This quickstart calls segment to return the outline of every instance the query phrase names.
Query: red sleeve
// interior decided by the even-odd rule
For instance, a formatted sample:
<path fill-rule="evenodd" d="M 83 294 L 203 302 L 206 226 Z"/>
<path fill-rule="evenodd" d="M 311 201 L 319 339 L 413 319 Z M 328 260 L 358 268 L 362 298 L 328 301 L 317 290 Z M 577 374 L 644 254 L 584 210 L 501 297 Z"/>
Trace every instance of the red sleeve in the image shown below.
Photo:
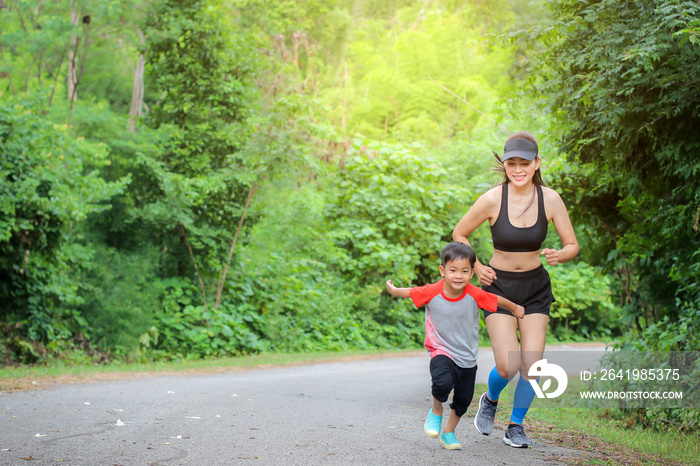
<path fill-rule="evenodd" d="M 496 312 L 498 300 L 498 296 L 492 293 L 485 291 L 481 288 L 475 286 L 471 284 L 467 284 L 467 293 L 471 295 L 475 300 L 477 302 L 477 306 L 481 309 L 492 312 Z"/>
<path fill-rule="evenodd" d="M 443 288 L 443 279 L 438 282 L 433 284 L 411 288 L 409 295 L 413 302 L 416 307 L 419 307 L 427 303 L 442 292 Z"/>

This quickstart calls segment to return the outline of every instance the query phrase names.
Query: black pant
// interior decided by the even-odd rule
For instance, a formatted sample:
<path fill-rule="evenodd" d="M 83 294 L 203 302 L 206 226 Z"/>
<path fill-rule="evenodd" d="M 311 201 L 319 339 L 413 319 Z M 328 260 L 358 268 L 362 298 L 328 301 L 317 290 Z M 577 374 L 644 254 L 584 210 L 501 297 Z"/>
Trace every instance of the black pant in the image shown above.
<path fill-rule="evenodd" d="M 454 389 L 453 400 L 449 407 L 454 410 L 457 416 L 462 417 L 466 412 L 473 398 L 477 366 L 466 368 L 459 367 L 453 360 L 443 355 L 439 355 L 431 359 L 430 366 L 430 370 L 432 381 L 432 394 L 435 399 L 443 403 L 446 402 L 451 391 Z"/>

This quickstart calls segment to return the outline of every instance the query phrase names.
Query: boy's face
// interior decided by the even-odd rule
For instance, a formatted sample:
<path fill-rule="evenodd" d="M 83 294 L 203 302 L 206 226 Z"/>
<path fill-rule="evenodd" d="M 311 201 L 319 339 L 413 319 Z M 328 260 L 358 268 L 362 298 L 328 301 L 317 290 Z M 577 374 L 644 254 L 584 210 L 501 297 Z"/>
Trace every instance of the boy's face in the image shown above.
<path fill-rule="evenodd" d="M 447 262 L 445 266 L 440 265 L 440 273 L 444 280 L 444 290 L 446 294 L 456 297 L 460 296 L 471 279 L 473 277 L 474 271 L 468 259 L 459 259 Z"/>

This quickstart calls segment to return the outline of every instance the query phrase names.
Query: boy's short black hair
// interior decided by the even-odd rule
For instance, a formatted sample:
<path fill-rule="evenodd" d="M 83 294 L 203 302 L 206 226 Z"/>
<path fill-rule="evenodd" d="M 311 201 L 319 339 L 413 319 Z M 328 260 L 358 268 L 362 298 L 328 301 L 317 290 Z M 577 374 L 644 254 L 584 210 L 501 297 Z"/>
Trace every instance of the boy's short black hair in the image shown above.
<path fill-rule="evenodd" d="M 471 267 L 474 268 L 476 256 L 472 248 L 467 244 L 459 242 L 451 242 L 444 247 L 441 254 L 441 263 L 444 268 L 448 262 L 460 259 L 465 259 L 469 260 Z"/>

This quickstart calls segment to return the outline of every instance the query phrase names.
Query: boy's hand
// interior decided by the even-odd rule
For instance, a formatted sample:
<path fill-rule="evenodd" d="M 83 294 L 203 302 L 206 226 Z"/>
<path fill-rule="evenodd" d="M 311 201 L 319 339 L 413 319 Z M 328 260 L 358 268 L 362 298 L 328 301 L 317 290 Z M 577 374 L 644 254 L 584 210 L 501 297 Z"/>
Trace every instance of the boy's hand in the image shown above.
<path fill-rule="evenodd" d="M 386 284 L 387 286 L 387 290 L 392 296 L 402 298 L 410 298 L 410 294 L 411 288 L 398 288 L 394 286 L 391 280 L 387 280 Z"/>
<path fill-rule="evenodd" d="M 514 316 L 521 319 L 524 317 L 525 313 L 524 307 L 520 305 L 516 305 L 515 310 L 513 313 Z"/>

